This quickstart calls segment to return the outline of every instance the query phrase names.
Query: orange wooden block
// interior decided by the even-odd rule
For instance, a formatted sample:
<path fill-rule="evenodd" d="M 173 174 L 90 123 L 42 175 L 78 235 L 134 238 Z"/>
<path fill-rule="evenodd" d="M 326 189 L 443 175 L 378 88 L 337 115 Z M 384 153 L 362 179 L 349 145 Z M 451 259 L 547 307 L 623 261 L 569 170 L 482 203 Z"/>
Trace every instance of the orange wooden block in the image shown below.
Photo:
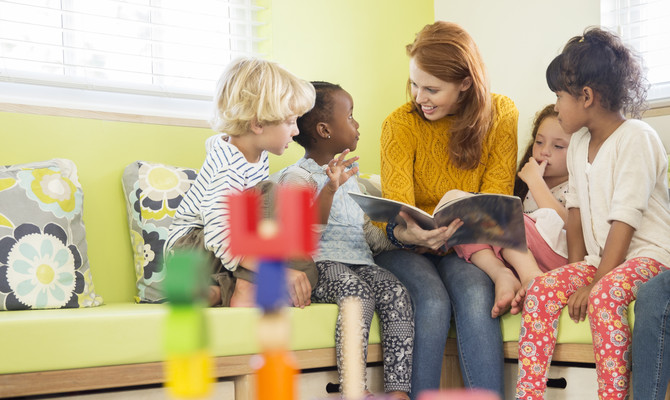
<path fill-rule="evenodd" d="M 295 384 L 296 376 L 299 371 L 295 361 L 290 352 L 282 350 L 272 350 L 264 352 L 261 356 L 263 361 L 262 366 L 256 371 L 257 383 L 257 400 L 294 400 L 298 398 L 297 388 Z"/>

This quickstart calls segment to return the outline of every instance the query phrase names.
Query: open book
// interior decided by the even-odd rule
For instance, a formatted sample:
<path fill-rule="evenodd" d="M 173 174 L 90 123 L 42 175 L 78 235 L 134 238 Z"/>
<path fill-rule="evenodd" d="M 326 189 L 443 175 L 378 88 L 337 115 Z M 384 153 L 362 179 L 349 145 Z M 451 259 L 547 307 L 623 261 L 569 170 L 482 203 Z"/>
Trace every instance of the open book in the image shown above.
<path fill-rule="evenodd" d="M 400 224 L 405 224 L 404 220 L 398 215 L 400 211 L 404 211 L 412 217 L 422 229 L 431 230 L 443 226 L 448 226 L 454 219 L 458 218 L 463 221 L 463 225 L 454 233 L 446 243 L 447 248 L 459 244 L 482 243 L 505 247 L 526 250 L 526 240 L 521 199 L 515 196 L 481 193 L 476 194 L 455 190 L 449 190 L 442 198 L 431 215 L 416 207 L 400 202 L 388 199 L 351 192 L 349 194 L 373 221 L 386 222 L 394 219 Z"/>

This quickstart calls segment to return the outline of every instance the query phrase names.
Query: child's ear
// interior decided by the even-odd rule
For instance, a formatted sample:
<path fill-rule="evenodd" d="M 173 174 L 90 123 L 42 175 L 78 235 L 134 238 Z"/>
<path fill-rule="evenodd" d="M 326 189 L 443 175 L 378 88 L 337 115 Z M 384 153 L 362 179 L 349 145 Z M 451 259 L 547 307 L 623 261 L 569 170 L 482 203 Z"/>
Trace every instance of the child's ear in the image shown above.
<path fill-rule="evenodd" d="M 594 98 L 595 96 L 593 91 L 591 87 L 585 86 L 582 90 L 582 95 L 584 98 L 584 107 L 587 108 L 591 106 L 594 102 Z"/>
<path fill-rule="evenodd" d="M 254 118 L 251 122 L 250 120 L 250 128 L 253 133 L 258 134 L 262 134 L 263 132 L 263 127 L 258 120 Z"/>
<path fill-rule="evenodd" d="M 330 138 L 330 134 L 328 124 L 324 122 L 318 122 L 316 126 L 316 131 L 319 136 L 324 139 L 328 139 Z"/>

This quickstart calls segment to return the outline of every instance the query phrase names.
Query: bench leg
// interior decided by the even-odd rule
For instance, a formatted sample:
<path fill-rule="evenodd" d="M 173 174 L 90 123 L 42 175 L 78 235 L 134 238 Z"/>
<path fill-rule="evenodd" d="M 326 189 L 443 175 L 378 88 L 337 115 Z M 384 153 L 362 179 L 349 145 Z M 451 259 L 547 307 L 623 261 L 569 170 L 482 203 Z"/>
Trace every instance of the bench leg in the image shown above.
<path fill-rule="evenodd" d="M 239 376 L 234 378 L 235 392 L 235 400 L 255 400 L 255 385 L 254 378 L 253 374 Z"/>
<path fill-rule="evenodd" d="M 464 381 L 463 383 L 458 356 L 456 355 L 448 355 L 444 354 L 443 359 L 441 376 L 440 387 L 441 389 L 460 388 L 464 387 Z"/>
<path fill-rule="evenodd" d="M 457 341 L 451 338 L 447 340 L 443 356 L 440 384 L 440 389 L 460 388 L 464 387 L 458 356 Z"/>

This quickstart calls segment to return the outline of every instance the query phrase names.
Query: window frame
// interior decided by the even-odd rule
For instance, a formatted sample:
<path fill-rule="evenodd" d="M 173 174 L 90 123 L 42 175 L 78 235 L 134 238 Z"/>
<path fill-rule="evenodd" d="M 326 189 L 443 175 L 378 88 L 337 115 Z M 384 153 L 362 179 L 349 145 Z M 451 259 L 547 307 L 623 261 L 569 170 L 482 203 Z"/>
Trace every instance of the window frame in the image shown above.
<path fill-rule="evenodd" d="M 129 90 L 112 87 L 87 88 L 56 81 L 46 82 L 38 79 L 28 80 L 22 77 L 10 76 L 7 70 L 3 69 L 0 61 L 0 111 L 35 113 L 45 113 L 49 115 L 61 115 L 163 124 L 185 126 L 206 127 L 212 109 L 212 96 L 204 94 L 188 94 L 173 97 L 169 94 L 138 90 Z M 259 32 L 267 33 L 267 6 L 263 6 L 259 0 L 231 0 L 234 2 L 243 3 L 255 11 L 254 18 L 250 25 L 251 40 L 258 45 L 251 55 L 263 57 L 269 41 L 261 36 Z M 243 52 L 239 52 L 234 56 L 229 56 L 229 60 Z M 225 64 L 219 69 L 223 70 Z"/>
<path fill-rule="evenodd" d="M 670 27 L 667 23 L 663 24 L 667 32 L 657 31 L 646 34 L 642 31 L 637 31 L 629 27 L 645 22 L 637 19 L 630 23 L 634 17 L 630 17 L 622 10 L 626 9 L 628 13 L 632 13 L 636 8 L 641 7 L 638 11 L 642 19 L 647 15 L 647 20 L 662 20 L 666 14 L 656 15 L 649 17 L 649 12 L 656 5 L 666 6 L 665 12 L 670 14 L 670 5 L 662 0 L 634 0 L 635 4 L 631 4 L 631 0 L 601 0 L 601 26 L 620 35 L 625 43 L 635 49 L 645 60 L 645 68 L 650 68 L 644 52 L 660 52 L 648 44 L 655 38 L 661 43 L 663 37 L 670 37 Z M 664 109 L 663 114 L 670 114 L 670 79 L 666 82 L 654 83 L 650 81 L 650 86 L 647 103 L 650 109 Z M 670 67 L 670 56 L 666 55 L 668 61 L 657 67 L 664 71 Z M 656 30 L 658 25 L 646 29 Z M 632 37 L 636 31 L 638 36 Z M 622 17 L 628 21 L 622 21 Z M 649 95 L 655 96 L 649 99 Z"/>

